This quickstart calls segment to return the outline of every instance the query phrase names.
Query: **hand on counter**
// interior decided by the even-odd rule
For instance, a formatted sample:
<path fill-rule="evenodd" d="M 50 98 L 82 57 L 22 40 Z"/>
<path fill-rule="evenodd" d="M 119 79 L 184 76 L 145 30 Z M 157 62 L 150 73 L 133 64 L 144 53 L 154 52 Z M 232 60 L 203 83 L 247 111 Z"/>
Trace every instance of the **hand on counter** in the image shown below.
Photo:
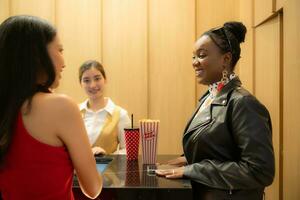
<path fill-rule="evenodd" d="M 100 154 L 105 155 L 106 153 L 106 151 L 102 148 L 98 146 L 94 147 L 92 149 L 93 154 L 96 155 Z"/>
<path fill-rule="evenodd" d="M 181 166 L 183 167 L 168 169 L 158 169 L 155 171 L 157 175 L 167 177 L 165 178 L 173 179 L 182 178 L 183 176 L 184 170 L 184 166 Z"/>

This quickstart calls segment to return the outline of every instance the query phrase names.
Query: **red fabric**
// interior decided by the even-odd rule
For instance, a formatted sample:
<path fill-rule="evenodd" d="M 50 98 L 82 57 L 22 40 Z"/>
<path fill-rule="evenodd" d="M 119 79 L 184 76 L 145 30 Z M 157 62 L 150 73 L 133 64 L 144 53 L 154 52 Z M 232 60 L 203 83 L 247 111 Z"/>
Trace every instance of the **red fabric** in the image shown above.
<path fill-rule="evenodd" d="M 13 139 L 8 152 L 5 158 L 4 166 L 0 170 L 0 192 L 1 190 L 3 200 L 70 200 L 74 199 L 72 191 L 73 171 L 73 166 L 68 153 L 65 147 L 56 147 L 40 142 L 31 136 L 27 131 L 24 126 L 21 113 L 19 114 L 17 120 L 13 137 Z"/>
<path fill-rule="evenodd" d="M 220 92 L 225 85 L 223 84 L 225 83 L 220 82 L 217 86 L 217 91 Z"/>

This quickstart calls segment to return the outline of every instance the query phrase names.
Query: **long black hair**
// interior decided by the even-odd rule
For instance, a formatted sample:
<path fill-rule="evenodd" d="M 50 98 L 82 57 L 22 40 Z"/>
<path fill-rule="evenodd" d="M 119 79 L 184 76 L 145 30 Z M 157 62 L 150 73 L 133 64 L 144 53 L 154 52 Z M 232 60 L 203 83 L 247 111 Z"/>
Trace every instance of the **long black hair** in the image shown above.
<path fill-rule="evenodd" d="M 15 16 L 7 18 L 0 26 L 0 106 L 0 164 L 3 163 L 4 157 L 8 150 L 13 136 L 13 130 L 16 119 L 22 105 L 27 100 L 29 100 L 29 105 L 34 94 L 38 92 L 50 92 L 48 90 L 55 80 L 55 71 L 54 66 L 48 53 L 47 46 L 56 37 L 56 29 L 46 21 L 37 17 L 21 15 L 23 16 Z"/>
<path fill-rule="evenodd" d="M 245 36 L 247 30 L 243 23 L 239 22 L 231 21 L 233 22 L 228 22 L 224 23 L 223 27 L 220 27 L 212 29 L 202 34 L 204 35 L 208 35 L 212 40 L 219 48 L 223 54 L 224 53 L 231 52 L 232 56 L 231 67 L 233 71 L 236 65 L 236 64 L 240 58 L 240 54 L 241 50 L 240 47 L 240 43 L 244 42 Z"/>

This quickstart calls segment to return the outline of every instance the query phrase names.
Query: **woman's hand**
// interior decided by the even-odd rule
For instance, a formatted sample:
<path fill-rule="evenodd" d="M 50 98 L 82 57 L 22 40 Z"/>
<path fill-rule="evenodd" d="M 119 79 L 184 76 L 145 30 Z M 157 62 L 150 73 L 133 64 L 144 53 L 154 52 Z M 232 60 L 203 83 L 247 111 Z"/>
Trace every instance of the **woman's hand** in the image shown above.
<path fill-rule="evenodd" d="M 180 167 L 178 168 L 171 169 L 167 169 L 161 170 L 159 169 L 155 171 L 157 175 L 167 177 L 165 178 L 171 179 L 175 179 L 182 178 L 183 176 L 184 171 L 184 167 Z"/>
<path fill-rule="evenodd" d="M 103 155 L 106 154 L 106 151 L 102 148 L 98 146 L 95 147 L 94 148 L 93 146 L 92 151 L 94 155 L 103 154 Z"/>

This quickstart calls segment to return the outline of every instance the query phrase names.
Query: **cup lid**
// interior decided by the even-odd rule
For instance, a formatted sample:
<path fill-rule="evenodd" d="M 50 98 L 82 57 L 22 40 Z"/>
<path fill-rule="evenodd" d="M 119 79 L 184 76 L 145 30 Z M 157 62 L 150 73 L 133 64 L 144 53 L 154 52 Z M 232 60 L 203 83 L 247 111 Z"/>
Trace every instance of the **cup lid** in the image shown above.
<path fill-rule="evenodd" d="M 132 127 L 128 127 L 123 129 L 126 131 L 127 130 L 139 130 L 139 127 L 135 127 L 131 128 Z"/>

